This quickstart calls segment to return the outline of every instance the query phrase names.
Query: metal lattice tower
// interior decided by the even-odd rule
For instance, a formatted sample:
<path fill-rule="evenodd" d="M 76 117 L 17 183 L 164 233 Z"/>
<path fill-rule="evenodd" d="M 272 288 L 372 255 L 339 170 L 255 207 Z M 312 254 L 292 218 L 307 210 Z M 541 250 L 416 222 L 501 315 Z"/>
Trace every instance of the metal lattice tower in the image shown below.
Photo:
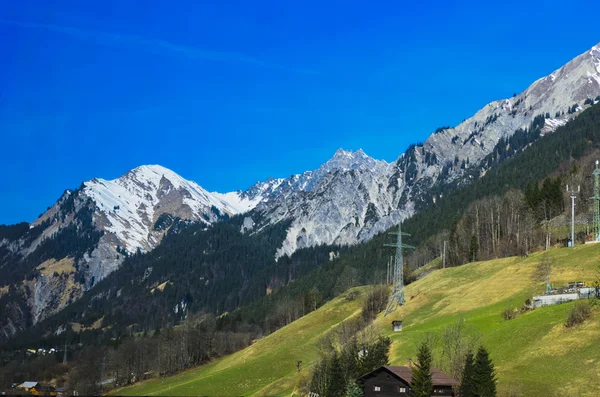
<path fill-rule="evenodd" d="M 600 175 L 599 162 L 600 161 L 596 160 L 596 167 L 593 173 L 595 181 L 594 188 L 594 211 L 593 230 L 595 241 L 600 241 L 600 192 L 599 187 L 600 189 L 599 179 Z"/>
<path fill-rule="evenodd" d="M 395 247 L 396 251 L 395 260 L 393 266 L 393 290 L 388 302 L 385 313 L 387 315 L 393 312 L 399 305 L 403 305 L 405 301 L 403 279 L 403 259 L 402 248 L 414 248 L 413 246 L 407 245 L 402 243 L 402 236 L 409 236 L 409 234 L 401 232 L 401 224 L 398 224 L 398 232 L 391 232 L 392 235 L 396 235 L 396 242 L 389 244 L 383 244 L 387 247 Z"/>

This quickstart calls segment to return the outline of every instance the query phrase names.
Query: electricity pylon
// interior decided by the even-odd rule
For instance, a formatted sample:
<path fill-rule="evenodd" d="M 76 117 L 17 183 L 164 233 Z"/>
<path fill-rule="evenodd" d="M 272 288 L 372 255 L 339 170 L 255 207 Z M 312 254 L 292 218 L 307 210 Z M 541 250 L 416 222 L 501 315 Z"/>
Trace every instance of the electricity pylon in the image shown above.
<path fill-rule="evenodd" d="M 393 290 L 388 302 L 384 316 L 393 312 L 399 305 L 403 305 L 405 301 L 403 278 L 403 259 L 402 248 L 409 248 L 414 249 L 414 247 L 402 243 L 402 236 L 409 236 L 409 234 L 401 232 L 401 224 L 399 223 L 397 232 L 391 232 L 392 235 L 396 235 L 396 242 L 389 244 L 383 244 L 387 247 L 395 247 L 396 251 L 395 260 L 393 266 Z"/>

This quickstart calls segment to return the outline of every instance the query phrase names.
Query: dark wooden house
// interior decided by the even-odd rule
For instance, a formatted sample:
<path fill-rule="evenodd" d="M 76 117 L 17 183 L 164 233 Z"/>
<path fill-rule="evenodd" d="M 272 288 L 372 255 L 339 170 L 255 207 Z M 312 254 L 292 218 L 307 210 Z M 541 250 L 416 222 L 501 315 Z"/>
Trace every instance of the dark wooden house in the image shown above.
<path fill-rule="evenodd" d="M 358 383 L 362 385 L 365 397 L 392 397 L 411 396 L 412 370 L 406 366 L 383 366 L 365 375 L 358 379 Z M 439 370 L 432 368 L 432 375 L 433 391 L 432 396 L 439 397 L 454 397 L 453 387 L 458 386 L 459 382 Z"/>

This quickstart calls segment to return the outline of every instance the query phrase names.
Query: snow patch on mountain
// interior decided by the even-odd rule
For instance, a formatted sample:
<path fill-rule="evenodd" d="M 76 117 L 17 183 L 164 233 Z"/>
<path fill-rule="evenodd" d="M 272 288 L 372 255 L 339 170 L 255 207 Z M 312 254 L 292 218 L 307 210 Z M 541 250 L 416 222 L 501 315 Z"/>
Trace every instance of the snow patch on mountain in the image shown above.
<path fill-rule="evenodd" d="M 214 196 L 224 201 L 238 213 L 244 213 L 249 211 L 256 207 L 260 203 L 269 200 L 269 196 L 274 193 L 285 180 L 284 178 L 275 179 L 271 178 L 264 182 L 258 182 L 246 191 L 238 191 L 225 193 L 211 192 Z"/>
<path fill-rule="evenodd" d="M 98 210 L 105 215 L 104 229 L 116 235 L 128 251 L 133 252 L 137 249 L 147 250 L 153 248 L 153 244 L 148 241 L 153 224 L 161 213 L 172 212 L 173 215 L 183 218 L 208 222 L 214 217 L 212 213 L 213 207 L 223 214 L 233 215 L 240 212 L 234 205 L 208 192 L 194 182 L 186 180 L 167 168 L 157 165 L 146 165 L 135 168 L 121 177 L 114 180 L 106 180 L 97 178 L 85 183 L 83 193 L 89 197 L 95 202 Z"/>
<path fill-rule="evenodd" d="M 242 196 L 243 192 L 239 191 L 235 191 L 237 192 L 221 193 L 213 192 L 212 194 L 217 197 L 226 202 L 238 213 L 243 213 L 248 211 L 252 209 L 262 201 L 263 197 L 259 196 L 253 199 L 249 199 Z"/>

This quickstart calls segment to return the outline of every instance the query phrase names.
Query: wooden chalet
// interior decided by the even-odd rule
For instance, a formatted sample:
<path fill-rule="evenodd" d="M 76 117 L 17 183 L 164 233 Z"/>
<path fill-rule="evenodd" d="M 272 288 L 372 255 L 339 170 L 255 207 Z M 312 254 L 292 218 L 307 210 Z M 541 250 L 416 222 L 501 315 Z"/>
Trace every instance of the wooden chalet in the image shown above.
<path fill-rule="evenodd" d="M 410 367 L 406 366 L 383 366 L 359 378 L 357 382 L 362 385 L 364 393 L 364 397 L 392 397 L 411 396 L 412 371 Z M 432 367 L 432 374 L 433 392 L 431 396 L 440 397 L 454 397 L 453 387 L 459 386 L 459 382 L 448 375 Z"/>

